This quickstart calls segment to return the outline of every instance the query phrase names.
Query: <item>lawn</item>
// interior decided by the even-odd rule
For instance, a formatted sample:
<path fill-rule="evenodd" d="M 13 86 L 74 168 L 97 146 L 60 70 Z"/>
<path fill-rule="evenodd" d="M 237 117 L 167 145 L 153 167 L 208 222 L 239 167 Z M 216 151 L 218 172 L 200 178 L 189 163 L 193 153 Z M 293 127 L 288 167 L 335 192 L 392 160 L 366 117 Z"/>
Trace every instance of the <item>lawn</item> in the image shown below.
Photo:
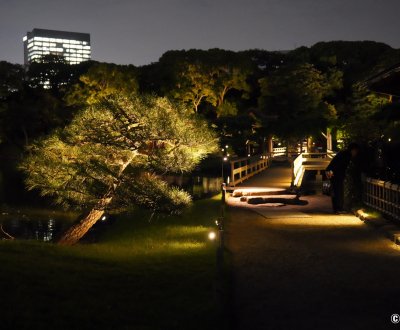
<path fill-rule="evenodd" d="M 52 244 L 27 241 L 0 241 L 0 264 L 1 296 L 0 303 L 0 329 L 180 329 L 220 329 L 224 327 L 221 315 L 221 306 L 217 302 L 215 291 L 216 266 L 215 261 L 216 243 L 208 240 L 208 232 L 215 228 L 214 222 L 220 211 L 220 201 L 219 196 L 195 202 L 182 216 L 172 216 L 153 220 L 149 223 L 149 214 L 141 210 L 130 215 L 119 216 L 114 223 L 98 231 L 95 243 L 86 243 L 71 247 L 63 247 Z"/>

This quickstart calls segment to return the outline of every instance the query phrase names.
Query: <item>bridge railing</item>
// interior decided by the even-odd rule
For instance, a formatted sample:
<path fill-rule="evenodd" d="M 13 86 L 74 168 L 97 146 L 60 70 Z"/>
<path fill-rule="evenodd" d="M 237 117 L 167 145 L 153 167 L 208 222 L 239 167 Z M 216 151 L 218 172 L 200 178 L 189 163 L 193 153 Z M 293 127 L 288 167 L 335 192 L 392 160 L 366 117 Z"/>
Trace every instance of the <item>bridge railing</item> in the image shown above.
<path fill-rule="evenodd" d="M 364 183 L 364 187 L 363 200 L 365 204 L 371 207 L 396 220 L 400 221 L 400 185 L 394 184 L 392 183 L 370 178 L 367 178 Z"/>
<path fill-rule="evenodd" d="M 287 152 L 287 148 L 285 147 L 280 147 L 276 148 L 273 148 L 272 153 L 271 152 L 272 157 L 285 156 L 286 156 Z"/>
<path fill-rule="evenodd" d="M 293 161 L 292 170 L 292 185 L 297 187 L 301 186 L 305 171 L 308 170 L 315 170 L 320 172 L 326 169 L 330 162 L 334 154 L 332 153 L 302 153 Z"/>
<path fill-rule="evenodd" d="M 288 151 L 286 147 L 281 147 L 277 148 L 273 148 L 273 151 L 269 154 L 273 157 L 287 156 L 289 158 L 296 156 L 300 154 L 300 150 L 294 151 L 292 150 L 291 152 L 289 148 L 289 151 Z"/>
<path fill-rule="evenodd" d="M 235 186 L 240 183 L 248 179 L 266 169 L 269 167 L 271 161 L 271 157 L 267 155 L 260 155 L 256 156 L 236 159 L 230 162 L 231 166 L 231 172 L 229 186 Z"/>
<path fill-rule="evenodd" d="M 330 150 L 328 149 L 326 153 L 327 157 L 328 158 L 332 159 L 336 154 L 337 153 L 332 150 Z"/>

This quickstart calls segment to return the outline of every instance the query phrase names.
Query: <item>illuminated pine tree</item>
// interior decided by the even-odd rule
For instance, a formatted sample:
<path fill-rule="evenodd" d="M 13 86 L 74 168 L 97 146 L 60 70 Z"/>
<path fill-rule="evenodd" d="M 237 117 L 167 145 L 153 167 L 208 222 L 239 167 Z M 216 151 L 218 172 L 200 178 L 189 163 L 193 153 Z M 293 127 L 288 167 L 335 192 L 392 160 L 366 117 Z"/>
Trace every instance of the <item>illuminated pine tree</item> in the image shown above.
<path fill-rule="evenodd" d="M 103 215 L 105 211 L 117 207 L 135 205 L 148 208 L 156 212 L 176 213 L 191 202 L 191 198 L 187 193 L 177 188 L 169 187 L 158 174 L 166 172 L 186 172 L 192 170 L 206 154 L 216 151 L 217 139 L 206 123 L 193 115 L 191 111 L 164 98 L 114 95 L 106 98 L 89 106 L 77 116 L 66 128 L 31 146 L 29 155 L 21 165 L 27 176 L 26 181 L 28 189 L 39 189 L 42 195 L 52 196 L 57 203 L 66 207 L 87 210 L 87 215 L 68 230 L 61 238 L 59 243 L 68 245 L 76 243 Z"/>

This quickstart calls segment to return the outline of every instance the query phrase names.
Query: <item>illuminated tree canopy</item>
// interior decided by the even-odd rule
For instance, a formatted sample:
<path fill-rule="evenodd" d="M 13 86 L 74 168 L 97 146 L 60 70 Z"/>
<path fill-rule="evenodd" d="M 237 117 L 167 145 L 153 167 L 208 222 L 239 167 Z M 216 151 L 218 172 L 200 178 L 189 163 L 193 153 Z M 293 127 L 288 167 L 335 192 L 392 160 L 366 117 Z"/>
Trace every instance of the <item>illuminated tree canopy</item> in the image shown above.
<path fill-rule="evenodd" d="M 93 104 L 77 115 L 67 127 L 36 143 L 30 147 L 30 154 L 21 165 L 27 176 L 26 183 L 29 189 L 39 189 L 42 195 L 53 196 L 56 202 L 70 208 L 78 208 L 90 211 L 87 216 L 69 230 L 62 238 L 60 242 L 64 244 L 75 244 L 108 209 L 124 207 L 135 205 L 151 209 L 155 212 L 176 213 L 191 202 L 190 196 L 180 189 L 169 187 L 162 179 L 161 174 L 167 172 L 186 172 L 192 170 L 199 161 L 208 154 L 216 150 L 217 139 L 206 123 L 193 115 L 191 111 L 166 99 L 149 96 L 125 96 L 118 94 L 103 99 Z"/>
<path fill-rule="evenodd" d="M 177 74 L 178 76 L 176 86 L 169 92 L 173 97 L 190 104 L 196 113 L 202 101 L 206 101 L 215 107 L 218 116 L 225 115 L 236 115 L 236 111 L 232 112 L 224 111 L 225 107 L 225 98 L 228 92 L 234 89 L 241 92 L 245 95 L 251 89 L 246 80 L 249 72 L 238 67 L 230 65 L 213 66 L 208 64 L 196 63 L 186 63 Z"/>
<path fill-rule="evenodd" d="M 380 137 L 389 125 L 387 121 L 379 120 L 378 115 L 384 107 L 389 104 L 388 98 L 382 95 L 378 95 L 368 90 L 363 84 L 357 83 L 352 86 L 352 92 L 344 103 L 340 104 L 338 111 L 340 116 L 338 122 L 340 138 L 346 142 L 353 141 L 369 142 L 380 138 Z"/>
<path fill-rule="evenodd" d="M 105 63 L 96 63 L 89 68 L 87 72 L 81 75 L 78 83 L 73 85 L 68 92 L 66 96 L 67 103 L 70 105 L 84 105 L 97 103 L 99 99 L 110 96 L 115 93 L 125 93 L 126 95 L 137 92 L 139 88 L 137 80 L 137 69 L 132 65 L 125 66 Z"/>
<path fill-rule="evenodd" d="M 165 53 L 147 74 L 150 81 L 158 80 L 160 93 L 186 103 L 188 106 L 192 107 L 195 112 L 199 112 L 200 105 L 206 105 L 211 107 L 218 117 L 225 115 L 235 115 L 236 113 L 227 113 L 223 108 L 224 103 L 229 92 L 235 91 L 239 93 L 240 97 L 246 97 L 251 88 L 247 81 L 253 67 L 249 58 L 238 53 L 217 49 L 213 49 L 206 51 L 192 49 L 188 51 L 172 51 Z"/>

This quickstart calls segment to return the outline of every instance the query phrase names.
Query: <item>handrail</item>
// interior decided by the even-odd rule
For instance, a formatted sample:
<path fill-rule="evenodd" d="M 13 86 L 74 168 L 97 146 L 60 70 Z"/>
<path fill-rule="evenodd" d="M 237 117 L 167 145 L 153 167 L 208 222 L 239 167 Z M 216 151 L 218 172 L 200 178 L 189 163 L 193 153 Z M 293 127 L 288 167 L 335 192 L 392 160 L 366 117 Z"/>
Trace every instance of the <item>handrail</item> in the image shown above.
<path fill-rule="evenodd" d="M 326 153 L 327 157 L 332 159 L 336 154 L 333 150 L 328 149 Z"/>
<path fill-rule="evenodd" d="M 363 196 L 363 200 L 365 204 L 375 209 L 396 220 L 400 220 L 400 185 L 387 182 L 380 180 L 370 178 L 366 178 L 364 183 Z"/>
<path fill-rule="evenodd" d="M 304 174 L 307 169 L 321 171 L 325 170 L 329 163 L 333 154 L 328 152 L 326 153 L 302 153 L 293 161 L 292 168 L 292 186 L 300 187 L 304 176 Z"/>
<path fill-rule="evenodd" d="M 235 186 L 240 183 L 248 179 L 258 173 L 259 173 L 269 167 L 271 161 L 271 157 L 267 155 L 256 155 L 258 156 L 240 158 L 231 161 L 231 177 L 230 175 L 231 180 L 229 184 L 231 186 Z"/>
<path fill-rule="evenodd" d="M 279 147 L 277 148 L 273 148 L 272 152 L 272 156 L 274 157 L 281 156 L 285 156 L 287 152 L 287 147 Z"/>

